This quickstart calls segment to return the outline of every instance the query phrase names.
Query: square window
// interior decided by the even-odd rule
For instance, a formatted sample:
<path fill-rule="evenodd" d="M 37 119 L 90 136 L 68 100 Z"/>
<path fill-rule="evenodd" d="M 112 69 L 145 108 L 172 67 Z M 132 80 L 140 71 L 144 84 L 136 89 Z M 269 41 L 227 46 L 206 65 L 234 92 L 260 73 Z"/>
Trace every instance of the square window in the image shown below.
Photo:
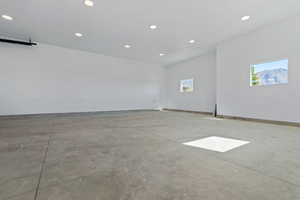
<path fill-rule="evenodd" d="M 268 85 L 287 84 L 288 82 L 288 59 L 283 59 L 285 60 L 274 61 L 276 62 L 270 62 L 258 64 L 251 65 L 250 76 L 250 86 L 264 86 Z"/>
<path fill-rule="evenodd" d="M 201 148 L 208 150 L 220 152 L 226 152 L 228 151 L 244 145 L 250 143 L 249 141 L 238 140 L 229 138 L 218 137 L 216 136 L 213 136 L 205 138 L 199 140 L 191 141 L 192 142 L 182 143 L 185 145 L 194 147 Z"/>
<path fill-rule="evenodd" d="M 193 79 L 188 79 L 184 80 L 181 80 L 180 83 L 180 92 L 193 92 L 194 88 L 193 81 Z"/>

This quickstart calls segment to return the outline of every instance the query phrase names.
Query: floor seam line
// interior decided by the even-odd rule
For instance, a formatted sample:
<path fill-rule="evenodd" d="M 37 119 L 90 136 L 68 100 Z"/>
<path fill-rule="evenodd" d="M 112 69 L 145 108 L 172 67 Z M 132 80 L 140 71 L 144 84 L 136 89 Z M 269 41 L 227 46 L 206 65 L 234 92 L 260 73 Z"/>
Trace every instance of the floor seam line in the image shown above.
<path fill-rule="evenodd" d="M 41 165 L 41 168 L 38 180 L 37 186 L 35 190 L 34 200 L 37 200 L 38 195 L 40 186 L 41 179 L 43 174 L 46 161 L 48 154 L 49 147 L 51 138 L 51 137 L 50 135 L 48 141 L 45 151 Z"/>
<path fill-rule="evenodd" d="M 265 174 L 264 172 L 260 171 L 250 167 L 246 166 L 243 165 L 230 160 L 219 158 L 215 156 L 214 157 L 216 158 L 226 162 L 231 163 L 237 166 L 250 170 L 266 177 L 268 177 L 272 179 L 279 180 L 277 181 L 283 182 L 287 184 L 289 184 L 294 186 L 300 188 L 300 185 L 294 183 L 275 176 Z"/>

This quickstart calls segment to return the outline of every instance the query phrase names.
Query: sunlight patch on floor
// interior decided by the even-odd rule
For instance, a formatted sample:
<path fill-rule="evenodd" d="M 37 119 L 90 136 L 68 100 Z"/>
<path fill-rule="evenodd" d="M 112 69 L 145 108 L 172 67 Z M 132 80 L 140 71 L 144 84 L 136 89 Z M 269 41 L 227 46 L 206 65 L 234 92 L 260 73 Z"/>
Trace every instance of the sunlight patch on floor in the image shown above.
<path fill-rule="evenodd" d="M 227 138 L 215 136 L 210 136 L 212 137 L 209 137 L 197 140 L 184 143 L 182 144 L 189 146 L 206 149 L 208 150 L 220 152 L 226 152 L 231 150 L 242 146 L 251 143 L 248 141 L 239 140 L 235 139 Z"/>

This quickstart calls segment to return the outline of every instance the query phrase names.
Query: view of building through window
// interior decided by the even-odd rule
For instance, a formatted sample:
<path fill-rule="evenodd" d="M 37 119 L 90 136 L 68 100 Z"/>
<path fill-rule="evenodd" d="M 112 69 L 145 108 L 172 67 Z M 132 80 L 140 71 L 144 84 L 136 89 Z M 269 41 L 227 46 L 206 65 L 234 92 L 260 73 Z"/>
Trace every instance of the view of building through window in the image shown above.
<path fill-rule="evenodd" d="M 250 80 L 250 86 L 260 86 L 267 85 L 284 84 L 288 83 L 288 59 L 283 59 L 285 60 L 274 61 L 276 62 L 270 62 L 259 64 L 257 64 L 251 65 Z"/>
<path fill-rule="evenodd" d="M 194 89 L 193 84 L 193 79 L 189 79 L 185 80 L 181 80 L 180 83 L 180 92 L 193 92 Z"/>

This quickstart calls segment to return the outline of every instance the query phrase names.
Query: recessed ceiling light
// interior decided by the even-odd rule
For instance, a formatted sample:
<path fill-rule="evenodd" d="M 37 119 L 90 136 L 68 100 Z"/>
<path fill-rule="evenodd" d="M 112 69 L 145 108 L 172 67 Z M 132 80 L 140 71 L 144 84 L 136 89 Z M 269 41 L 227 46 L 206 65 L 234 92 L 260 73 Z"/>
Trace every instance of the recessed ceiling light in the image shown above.
<path fill-rule="evenodd" d="M 11 20 L 9 21 L 13 20 L 13 17 L 6 15 L 2 15 L 2 18 L 7 20 Z"/>
<path fill-rule="evenodd" d="M 195 43 L 195 40 L 190 40 L 189 43 L 191 43 L 191 44 Z"/>
<path fill-rule="evenodd" d="M 84 35 L 80 33 L 75 33 L 75 36 L 80 37 L 82 37 Z"/>
<path fill-rule="evenodd" d="M 155 30 L 153 29 L 157 29 L 157 25 L 150 25 L 150 29 Z"/>
<path fill-rule="evenodd" d="M 161 53 L 159 54 L 161 57 L 165 55 L 164 53 Z"/>
<path fill-rule="evenodd" d="M 90 7 L 94 6 L 94 2 L 91 0 L 85 0 L 84 3 L 86 6 Z"/>
<path fill-rule="evenodd" d="M 244 16 L 240 19 L 243 21 L 246 21 L 250 19 L 250 16 Z"/>
<path fill-rule="evenodd" d="M 131 45 L 127 45 L 129 44 L 123 46 L 128 49 L 131 48 Z"/>

